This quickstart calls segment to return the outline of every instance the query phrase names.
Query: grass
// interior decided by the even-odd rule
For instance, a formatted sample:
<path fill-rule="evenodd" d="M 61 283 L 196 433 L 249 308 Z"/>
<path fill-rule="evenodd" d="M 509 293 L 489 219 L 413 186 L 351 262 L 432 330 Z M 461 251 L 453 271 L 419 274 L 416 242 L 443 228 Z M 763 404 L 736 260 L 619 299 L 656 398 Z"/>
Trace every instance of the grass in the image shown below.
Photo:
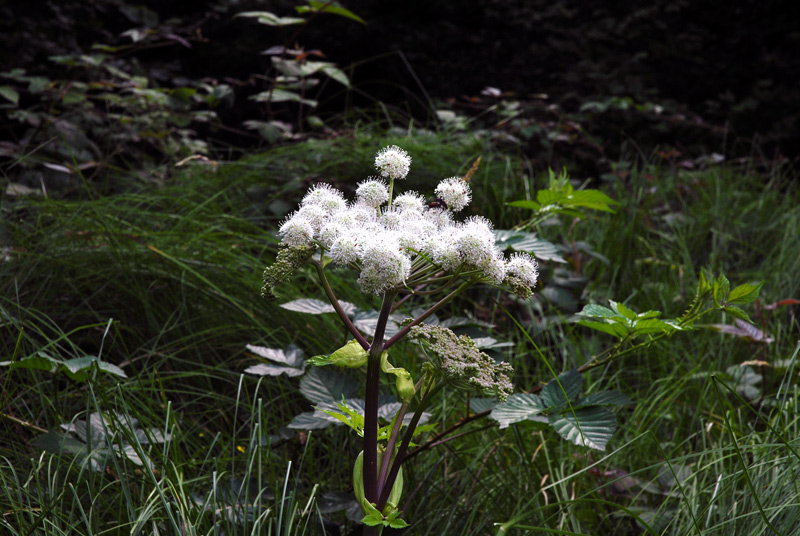
<path fill-rule="evenodd" d="M 349 191 L 371 172 L 371 159 L 380 146 L 396 143 L 413 155 L 412 178 L 401 186 L 429 193 L 438 179 L 466 172 L 479 155 L 483 163 L 472 180 L 475 210 L 506 229 L 524 220 L 525 211 L 505 206 L 506 201 L 531 197 L 544 180 L 525 176 L 522 157 L 496 150 L 479 134 L 434 134 L 418 131 L 382 138 L 367 129 L 348 138 L 300 143 L 211 168 L 195 167 L 179 172 L 160 186 L 91 200 L 4 199 L 0 229 L 6 259 L 0 263 L 1 360 L 19 360 L 41 352 L 61 361 L 91 355 L 122 368 L 124 379 L 91 368 L 85 381 L 70 379 L 65 373 L 3 367 L 0 371 L 0 528 L 13 535 L 100 534 L 346 534 L 358 529 L 336 505 L 346 505 L 358 440 L 340 427 L 304 433 L 285 428 L 294 415 L 310 409 L 293 379 L 242 375 L 243 369 L 259 361 L 244 348 L 249 343 L 280 349 L 297 343 L 307 356 L 330 352 L 343 333 L 329 315 L 312 316 L 289 312 L 259 299 L 261 271 L 275 255 L 275 227 L 312 182 L 325 179 Z M 403 509 L 412 534 L 742 534 L 793 534 L 800 514 L 795 474 L 800 473 L 796 342 L 800 328 L 791 306 L 764 307 L 779 300 L 800 297 L 800 260 L 795 243 L 800 230 L 797 186 L 778 172 L 766 177 L 730 167 L 688 172 L 652 162 L 634 164 L 626 177 L 609 180 L 605 190 L 621 203 L 616 214 L 600 214 L 579 222 L 565 219 L 541 228 L 542 235 L 564 246 L 568 264 L 542 263 L 543 287 L 532 302 L 504 302 L 556 372 L 579 366 L 611 344 L 609 339 L 571 323 L 570 316 L 586 302 L 619 301 L 639 310 L 657 309 L 674 318 L 689 305 L 700 268 L 727 275 L 734 284 L 764 280 L 761 303 L 747 309 L 757 326 L 775 338 L 769 345 L 707 330 L 677 334 L 609 366 L 591 371 L 583 381 L 590 391 L 621 390 L 636 403 L 618 414 L 619 427 L 606 452 L 588 451 L 522 422 L 501 431 L 480 420 L 462 429 L 468 434 L 415 458 L 407 469 Z M 512 341 L 517 389 L 526 391 L 552 378 L 541 357 L 491 299 L 500 295 L 485 289 L 453 304 L 452 314 L 470 314 L 497 324 L 496 338 Z M 431 411 L 441 425 L 465 414 L 465 396 L 448 392 Z M 304 271 L 280 290 L 285 298 L 320 297 L 313 272 Z M 728 369 L 756 359 L 771 364 L 749 368 L 762 377 L 747 400 L 736 392 L 745 385 Z M 365 303 L 345 272 L 334 272 L 333 287 L 342 300 Z M 87 441 L 64 431 L 97 413 Z M 398 346 L 398 363 L 413 366 L 413 348 Z M 709 323 L 733 322 L 720 316 Z"/>

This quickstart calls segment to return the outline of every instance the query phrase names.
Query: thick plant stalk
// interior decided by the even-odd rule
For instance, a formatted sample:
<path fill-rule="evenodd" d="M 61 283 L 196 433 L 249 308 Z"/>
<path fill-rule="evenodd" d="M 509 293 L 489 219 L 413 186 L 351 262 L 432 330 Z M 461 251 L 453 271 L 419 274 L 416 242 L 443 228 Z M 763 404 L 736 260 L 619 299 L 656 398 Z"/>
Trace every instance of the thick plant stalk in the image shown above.
<path fill-rule="evenodd" d="M 366 385 L 364 425 L 364 463 L 363 470 L 365 497 L 370 502 L 377 502 L 378 496 L 377 440 L 378 422 L 377 416 L 381 365 L 381 357 L 384 347 L 384 338 L 385 330 L 396 292 L 387 292 L 384 296 L 383 303 L 379 315 L 373 340 L 369 350 Z"/>

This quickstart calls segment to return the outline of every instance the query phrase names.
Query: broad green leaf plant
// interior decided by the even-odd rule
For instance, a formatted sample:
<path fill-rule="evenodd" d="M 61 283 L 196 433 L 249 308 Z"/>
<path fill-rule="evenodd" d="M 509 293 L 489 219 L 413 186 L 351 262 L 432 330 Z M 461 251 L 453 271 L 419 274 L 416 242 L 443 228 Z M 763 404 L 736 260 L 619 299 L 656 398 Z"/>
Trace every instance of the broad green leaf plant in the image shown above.
<path fill-rule="evenodd" d="M 335 313 L 346 329 L 348 341 L 330 353 L 305 359 L 297 348 L 278 350 L 248 346 L 255 355 L 277 363 L 251 367 L 247 372 L 263 375 L 303 376 L 299 391 L 316 406 L 316 411 L 300 414 L 288 427 L 314 430 L 334 424 L 350 426 L 362 439 L 363 450 L 354 462 L 353 485 L 367 535 L 380 535 L 384 527 L 402 528 L 408 525 L 398 507 L 403 491 L 403 463 L 476 418 L 490 417 L 503 428 L 523 421 L 552 428 L 563 438 L 583 447 L 604 450 L 617 425 L 610 408 L 633 404 L 623 393 L 607 391 L 581 395 L 582 373 L 678 331 L 692 329 L 696 320 L 711 310 L 723 310 L 737 317 L 747 316 L 735 305 L 756 299 L 760 286 L 746 285 L 731 290 L 724 276 L 711 282 L 702 274 L 697 297 L 683 318 L 663 321 L 658 312 L 637 313 L 622 304 L 588 305 L 578 317 L 577 323 L 618 338 L 612 349 L 580 368 L 557 375 L 548 383 L 525 393 L 512 394 L 512 366 L 489 355 L 482 350 L 499 344 L 493 339 L 474 339 L 450 330 L 459 320 L 440 322 L 435 314 L 472 286 L 486 285 L 504 289 L 522 299 L 530 299 L 539 277 L 537 260 L 527 251 L 538 249 L 555 262 L 562 262 L 556 247 L 526 232 L 554 214 L 582 215 L 584 210 L 612 211 L 614 201 L 598 191 L 574 191 L 564 175 L 552 178 L 550 189 L 538 192 L 537 201 L 517 205 L 535 213 L 516 230 L 495 232 L 490 221 L 477 215 L 459 221 L 458 214 L 472 201 L 469 182 L 460 177 L 445 178 L 435 189 L 436 201 L 429 203 L 416 191 L 398 193 L 394 187 L 410 173 L 411 157 L 399 147 L 389 146 L 378 152 L 374 163 L 380 175 L 361 182 L 352 201 L 327 183 L 312 186 L 298 207 L 278 228 L 283 241 L 274 263 L 265 269 L 262 297 L 277 300 L 275 289 L 305 265 L 312 265 L 327 301 L 305 298 L 283 304 L 284 309 L 310 314 Z M 410 451 L 415 436 L 434 428 L 424 424 L 429 415 L 425 411 L 444 386 L 493 399 L 475 398 L 477 411 Z M 327 276 L 331 266 L 354 270 L 361 293 L 382 298 L 379 312 L 360 311 L 356 305 L 338 300 Z M 392 363 L 392 347 L 405 338 L 415 341 L 420 363 L 411 371 Z M 336 369 L 366 370 L 365 398 L 354 398 L 358 383 Z M 413 298 L 427 300 L 427 308 L 416 309 L 410 319 L 396 312 Z M 397 399 L 388 398 L 379 392 L 383 373 L 394 387 Z M 507 258 L 502 250 L 507 248 L 517 250 Z"/>

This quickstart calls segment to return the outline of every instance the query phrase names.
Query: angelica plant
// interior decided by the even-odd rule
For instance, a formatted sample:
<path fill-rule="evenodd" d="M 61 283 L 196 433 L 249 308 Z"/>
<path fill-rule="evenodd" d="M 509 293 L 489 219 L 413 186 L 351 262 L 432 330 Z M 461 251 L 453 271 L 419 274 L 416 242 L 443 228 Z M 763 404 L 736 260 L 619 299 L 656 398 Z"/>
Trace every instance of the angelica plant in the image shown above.
<path fill-rule="evenodd" d="M 376 534 L 385 526 L 405 527 L 397 507 L 402 491 L 402 464 L 425 408 L 445 384 L 505 400 L 511 393 L 511 366 L 480 351 L 474 341 L 442 327 L 426 326 L 424 321 L 470 287 L 481 284 L 503 287 L 525 298 L 530 296 L 538 280 L 538 264 L 530 254 L 516 253 L 508 260 L 496 245 L 491 221 L 476 215 L 459 221 L 457 215 L 472 201 L 469 183 L 458 176 L 442 180 L 434 191 L 440 202 L 426 205 L 424 196 L 411 190 L 395 196 L 395 182 L 407 178 L 412 158 L 397 146 L 383 148 L 374 159 L 379 176 L 366 179 L 357 186 L 354 200 L 347 201 L 342 192 L 326 184 L 317 184 L 308 191 L 297 209 L 279 226 L 282 248 L 275 263 L 264 271 L 263 297 L 274 299 L 274 288 L 305 263 L 311 263 L 316 269 L 323 292 L 353 339 L 330 355 L 313 357 L 308 363 L 319 366 L 332 365 L 354 368 L 366 366 L 366 393 L 363 419 L 341 403 L 338 411 L 325 410 L 363 434 L 363 449 L 354 466 L 354 490 L 365 515 L 363 522 Z M 333 292 L 326 273 L 328 264 L 352 269 L 357 285 L 364 294 L 381 296 L 382 305 L 371 341 L 356 327 Z M 415 381 L 408 370 L 390 364 L 389 349 L 406 336 L 419 341 L 422 376 Z M 380 373 L 392 375 L 401 404 L 390 425 L 381 430 L 378 419 Z M 428 309 L 408 321 L 391 337 L 385 336 L 390 314 L 411 296 L 423 296 L 435 302 Z M 412 403 L 416 406 L 410 421 L 405 417 Z"/>
<path fill-rule="evenodd" d="M 497 245 L 499 235 L 504 242 L 526 241 L 541 245 L 544 241 L 522 230 L 494 231 L 491 221 L 479 216 L 458 217 L 472 199 L 469 182 L 459 177 L 446 178 L 433 189 L 438 201 L 426 204 L 424 196 L 412 190 L 395 195 L 395 182 L 406 179 L 412 160 L 404 150 L 391 145 L 378 153 L 375 164 L 379 174 L 358 184 L 353 201 L 325 183 L 311 187 L 298 208 L 279 227 L 283 245 L 274 264 L 264 271 L 263 297 L 274 300 L 276 286 L 289 279 L 297 269 L 309 262 L 316 270 L 321 288 L 352 339 L 328 355 L 312 357 L 306 364 L 366 369 L 366 392 L 364 401 L 327 401 L 317 406 L 326 421 L 346 423 L 363 438 L 363 449 L 354 462 L 353 489 L 364 514 L 365 534 L 377 535 L 387 526 L 397 528 L 407 526 L 398 508 L 403 486 L 402 463 L 445 440 L 448 435 L 478 418 L 491 418 L 501 429 L 522 421 L 538 427 L 550 427 L 566 440 L 583 447 L 604 451 L 618 424 L 610 408 L 629 406 L 633 403 L 623 392 L 603 391 L 582 395 L 582 374 L 598 366 L 606 366 L 675 334 L 702 328 L 699 320 L 716 310 L 747 321 L 748 315 L 737 306 L 755 301 L 761 284 L 744 284 L 732 289 L 724 274 L 714 278 L 701 272 L 695 298 L 684 314 L 676 318 L 662 318 L 659 311 L 640 312 L 609 299 L 609 308 L 590 302 L 572 322 L 616 339 L 614 344 L 579 367 L 559 374 L 551 368 L 552 381 L 512 395 L 512 366 L 483 353 L 475 341 L 440 325 L 425 324 L 427 319 L 473 285 L 488 285 L 504 289 L 525 300 L 531 296 L 539 278 L 537 261 L 530 254 L 518 251 L 507 258 Z M 537 192 L 537 201 L 519 201 L 511 204 L 535 211 L 521 228 L 534 228 L 554 213 L 580 217 L 586 209 L 613 212 L 611 199 L 596 190 L 574 190 L 566 175 L 551 175 L 550 188 Z M 493 407 L 464 417 L 409 451 L 413 438 L 422 431 L 426 409 L 444 386 L 498 399 Z M 382 304 L 373 330 L 362 332 L 351 317 L 354 306 L 338 301 L 328 280 L 327 270 L 330 265 L 349 269 L 362 294 L 380 297 Z M 390 361 L 390 349 L 405 337 L 416 342 L 420 362 L 418 378 Z M 387 333 L 391 316 L 399 307 L 420 296 L 433 305 L 403 322 L 394 333 Z M 390 376 L 401 403 L 379 404 L 380 374 Z M 555 262 L 564 262 L 551 246 L 540 249 Z M 390 424 L 380 427 L 379 412 Z M 306 414 L 295 427 L 311 422 Z"/>

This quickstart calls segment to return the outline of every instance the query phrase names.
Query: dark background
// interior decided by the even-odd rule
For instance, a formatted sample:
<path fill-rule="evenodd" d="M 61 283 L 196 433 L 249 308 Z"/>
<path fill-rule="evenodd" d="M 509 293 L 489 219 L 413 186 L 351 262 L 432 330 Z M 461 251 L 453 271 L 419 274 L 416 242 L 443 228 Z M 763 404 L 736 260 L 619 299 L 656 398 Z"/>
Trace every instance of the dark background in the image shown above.
<path fill-rule="evenodd" d="M 766 158 L 795 160 L 800 146 L 800 19 L 795 2 L 757 1 L 720 2 L 702 1 L 609 2 L 566 0 L 477 0 L 462 2 L 431 0 L 350 1 L 342 4 L 367 21 L 366 26 L 338 16 L 321 14 L 297 34 L 297 26 L 273 28 L 232 16 L 241 11 L 264 10 L 291 17 L 298 2 L 217 1 L 146 1 L 136 2 L 87 0 L 38 2 L 0 1 L 0 59 L 4 70 L 23 67 L 30 74 L 67 77 L 81 74 L 47 60 L 49 56 L 91 51 L 91 45 L 131 43 L 121 33 L 132 28 L 149 28 L 161 38 L 159 46 L 135 48 L 114 57 L 123 70 L 143 72 L 159 87 L 177 86 L 183 78 L 232 82 L 236 90 L 235 105 L 219 112 L 222 123 L 233 126 L 265 114 L 263 108 L 245 98 L 258 90 L 253 76 L 268 72 L 269 58 L 258 53 L 274 44 L 301 45 L 307 50 L 318 50 L 351 75 L 355 90 L 345 97 L 341 87 L 330 83 L 319 110 L 320 115 L 340 113 L 345 107 L 372 106 L 377 100 L 396 105 L 418 119 L 431 121 L 431 100 L 467 114 L 486 109 L 493 99 L 479 94 L 488 85 L 504 91 L 504 98 L 532 104 L 534 120 L 547 122 L 549 112 L 562 122 L 573 113 L 605 157 L 618 158 L 623 138 L 649 149 L 677 149 L 693 156 L 715 152 L 731 157 L 758 153 Z M 588 102 L 608 102 L 616 97 L 639 106 L 658 105 L 660 116 L 613 105 L 603 110 L 581 108 Z M 232 131 L 217 137 L 242 148 L 254 143 L 253 139 Z M 7 121 L 2 128 L 11 137 L 21 137 L 19 125 Z"/>

